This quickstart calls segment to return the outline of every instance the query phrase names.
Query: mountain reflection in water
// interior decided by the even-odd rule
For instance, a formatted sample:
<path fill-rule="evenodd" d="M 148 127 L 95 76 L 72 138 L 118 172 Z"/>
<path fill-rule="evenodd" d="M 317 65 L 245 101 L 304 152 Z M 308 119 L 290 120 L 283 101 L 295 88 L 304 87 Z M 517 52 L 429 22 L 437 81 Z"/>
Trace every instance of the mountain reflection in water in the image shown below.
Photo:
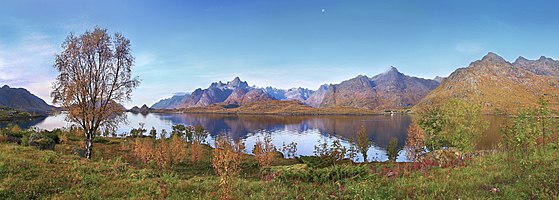
<path fill-rule="evenodd" d="M 378 160 L 382 161 L 387 159 L 385 149 L 392 137 L 397 139 L 399 148 L 404 147 L 407 137 L 407 129 L 412 121 L 412 116 L 408 115 L 338 116 L 288 116 L 266 115 L 231 115 L 209 114 L 159 114 L 155 113 L 145 115 L 128 113 L 128 124 L 121 125 L 118 131 L 119 134 L 126 133 L 137 127 L 139 123 L 145 123 L 145 127 L 148 131 L 154 126 L 159 132 L 165 128 L 169 133 L 173 124 L 201 125 L 211 134 L 207 142 L 213 146 L 213 140 L 217 135 L 225 133 L 230 135 L 234 139 L 240 139 L 245 141 L 247 152 L 251 152 L 253 145 L 258 138 L 262 139 L 265 134 L 271 134 L 275 146 L 281 149 L 283 143 L 287 144 L 293 142 L 297 142 L 297 155 L 313 155 L 314 146 L 321 142 L 326 141 L 330 142 L 336 139 L 340 139 L 343 145 L 347 147 L 350 139 L 355 140 L 357 130 L 364 125 L 370 138 L 374 145 L 368 152 L 369 160 Z M 483 149 L 492 148 L 498 139 L 498 127 L 504 118 L 493 116 L 486 116 L 491 125 L 488 131 L 478 144 L 478 148 Z M 68 125 L 64 120 L 64 114 L 56 116 L 51 116 L 44 119 L 26 123 L 23 128 L 34 126 L 44 129 L 51 129 Z M 406 161 L 405 151 L 400 151 L 397 161 Z M 357 158 L 362 162 L 362 158 Z"/>

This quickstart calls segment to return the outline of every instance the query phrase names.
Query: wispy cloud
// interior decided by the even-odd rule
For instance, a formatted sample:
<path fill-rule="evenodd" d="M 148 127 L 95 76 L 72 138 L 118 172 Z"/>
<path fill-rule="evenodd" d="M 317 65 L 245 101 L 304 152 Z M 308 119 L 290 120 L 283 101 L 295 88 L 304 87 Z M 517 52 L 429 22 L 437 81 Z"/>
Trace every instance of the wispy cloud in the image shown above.
<path fill-rule="evenodd" d="M 455 50 L 462 53 L 473 54 L 478 54 L 483 52 L 484 50 L 484 48 L 482 44 L 481 43 L 473 42 L 461 42 L 456 45 Z"/>
<path fill-rule="evenodd" d="M 55 70 L 52 66 L 56 48 L 50 41 L 50 37 L 40 34 L 35 33 L 22 37 L 22 39 L 8 46 L 0 44 L 0 84 L 6 84 L 12 87 L 23 87 L 29 90 L 46 101 L 50 103 L 50 86 L 55 77 Z"/>

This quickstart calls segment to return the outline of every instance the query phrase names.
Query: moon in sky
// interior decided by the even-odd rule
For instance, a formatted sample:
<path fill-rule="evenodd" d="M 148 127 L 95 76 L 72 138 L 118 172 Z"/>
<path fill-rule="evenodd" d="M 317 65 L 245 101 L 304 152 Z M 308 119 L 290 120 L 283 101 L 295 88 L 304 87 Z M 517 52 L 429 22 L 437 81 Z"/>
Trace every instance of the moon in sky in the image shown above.
<path fill-rule="evenodd" d="M 322 13 L 325 13 L 325 9 L 322 9 Z"/>

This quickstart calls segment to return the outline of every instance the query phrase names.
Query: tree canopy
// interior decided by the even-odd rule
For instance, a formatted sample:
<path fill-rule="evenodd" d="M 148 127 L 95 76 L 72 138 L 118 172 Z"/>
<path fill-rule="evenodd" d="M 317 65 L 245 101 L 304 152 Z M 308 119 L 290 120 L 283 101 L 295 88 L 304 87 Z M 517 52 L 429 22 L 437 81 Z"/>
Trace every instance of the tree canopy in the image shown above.
<path fill-rule="evenodd" d="M 86 157 L 91 159 L 92 147 L 92 141 L 101 129 L 115 129 L 119 123 L 125 120 L 125 115 L 120 114 L 124 111 L 121 103 L 130 100 L 133 91 L 139 84 L 139 78 L 132 76 L 132 68 L 134 64 L 134 58 L 131 54 L 130 41 L 118 32 L 111 37 L 106 29 L 97 27 L 92 31 L 88 31 L 78 36 L 71 33 L 62 45 L 63 51 L 57 55 L 54 66 L 59 73 L 53 85 L 53 90 L 51 94 L 54 103 L 61 104 L 68 113 L 67 120 L 78 124 L 84 129 L 86 146 Z"/>

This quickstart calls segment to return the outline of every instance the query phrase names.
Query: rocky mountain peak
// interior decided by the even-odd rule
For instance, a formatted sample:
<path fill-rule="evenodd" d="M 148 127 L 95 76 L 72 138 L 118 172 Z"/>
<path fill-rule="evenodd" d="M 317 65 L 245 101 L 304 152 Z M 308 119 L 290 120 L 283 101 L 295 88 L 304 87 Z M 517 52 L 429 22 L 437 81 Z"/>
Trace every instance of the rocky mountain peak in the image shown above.
<path fill-rule="evenodd" d="M 249 87 L 247 82 L 241 81 L 242 80 L 238 77 L 235 77 L 232 81 L 228 82 L 227 85 L 230 88 L 234 88 L 232 89 L 237 88 L 247 88 Z"/>
<path fill-rule="evenodd" d="M 382 82 L 401 82 L 401 79 L 403 79 L 405 75 L 399 72 L 397 68 L 392 66 L 391 66 L 389 70 L 375 76 L 374 76 L 369 80 L 377 82 L 379 81 Z"/>
<path fill-rule="evenodd" d="M 537 60 L 539 61 L 543 61 L 548 60 L 548 58 L 544 56 L 542 56 Z"/>
<path fill-rule="evenodd" d="M 492 52 L 489 52 L 488 54 L 483 57 L 481 61 L 493 64 L 507 63 L 507 61 L 505 59 L 498 55 Z"/>
<path fill-rule="evenodd" d="M 524 62 L 529 61 L 529 60 L 521 56 L 520 56 L 513 62 L 517 63 L 520 62 Z"/>
<path fill-rule="evenodd" d="M 241 81 L 239 77 L 238 76 L 236 77 L 231 81 L 228 83 L 235 84 L 239 84 Z"/>

